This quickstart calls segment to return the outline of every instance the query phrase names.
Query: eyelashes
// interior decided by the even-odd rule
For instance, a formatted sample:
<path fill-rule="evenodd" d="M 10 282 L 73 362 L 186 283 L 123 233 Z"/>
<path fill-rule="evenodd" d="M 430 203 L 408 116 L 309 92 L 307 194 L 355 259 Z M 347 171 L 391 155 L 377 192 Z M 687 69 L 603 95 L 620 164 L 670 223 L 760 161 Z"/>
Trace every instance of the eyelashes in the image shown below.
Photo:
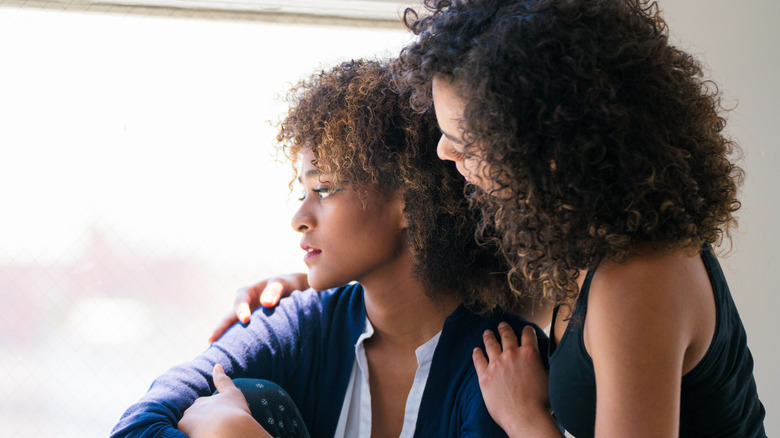
<path fill-rule="evenodd" d="M 454 146 L 450 146 L 450 149 L 451 153 L 456 159 L 461 160 L 465 159 L 466 157 L 464 153 L 454 148 Z"/>
<path fill-rule="evenodd" d="M 324 199 L 333 194 L 341 190 L 339 189 L 338 189 L 330 187 L 325 187 L 327 188 L 318 188 L 311 190 L 315 193 L 322 199 Z"/>
<path fill-rule="evenodd" d="M 311 192 L 315 193 L 321 199 L 326 199 L 331 195 L 338 192 L 342 191 L 343 189 L 332 187 L 319 187 L 311 190 Z M 306 198 L 305 194 L 298 198 L 302 203 Z"/>

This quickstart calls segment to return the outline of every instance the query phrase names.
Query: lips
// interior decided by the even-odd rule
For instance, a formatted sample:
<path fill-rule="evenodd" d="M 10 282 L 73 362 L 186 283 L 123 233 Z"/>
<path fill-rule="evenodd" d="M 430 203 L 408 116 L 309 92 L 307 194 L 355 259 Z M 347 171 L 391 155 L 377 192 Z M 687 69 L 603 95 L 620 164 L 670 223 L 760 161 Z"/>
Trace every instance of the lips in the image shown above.
<path fill-rule="evenodd" d="M 300 248 L 307 252 L 303 258 L 304 262 L 318 255 L 322 252 L 320 249 L 315 248 L 303 243 L 301 243 Z"/>
<path fill-rule="evenodd" d="M 466 181 L 467 182 L 471 184 L 475 184 L 475 182 L 472 177 L 471 179 L 470 173 L 465 170 L 466 169 L 462 167 L 461 163 L 456 163 L 456 168 L 461 175 L 463 176 Z"/>

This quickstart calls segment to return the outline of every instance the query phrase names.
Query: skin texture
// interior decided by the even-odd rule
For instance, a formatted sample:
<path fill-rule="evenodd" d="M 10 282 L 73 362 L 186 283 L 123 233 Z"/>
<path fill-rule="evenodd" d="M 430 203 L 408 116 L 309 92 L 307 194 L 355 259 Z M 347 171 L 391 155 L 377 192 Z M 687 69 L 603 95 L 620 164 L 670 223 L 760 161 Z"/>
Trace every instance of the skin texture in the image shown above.
<path fill-rule="evenodd" d="M 304 187 L 305 196 L 300 207 L 291 220 L 293 229 L 302 234 L 301 248 L 309 251 L 303 259 L 309 270 L 308 281 L 312 288 L 319 290 L 346 284 L 354 280 L 362 284 L 379 269 L 393 270 L 399 264 L 405 264 L 403 246 L 403 230 L 407 228 L 402 197 L 397 194 L 385 199 L 375 190 L 367 190 L 362 196 L 352 189 L 334 183 L 332 175 L 321 173 L 313 164 L 314 156 L 311 151 L 305 151 L 299 179 Z"/>
<path fill-rule="evenodd" d="M 556 423 L 550 415 L 549 400 L 547 396 L 547 374 L 541 361 L 535 331 L 529 327 L 523 330 L 520 343 L 509 325 L 501 322 L 498 328 L 501 338 L 501 344 L 498 343 L 492 331 L 486 331 L 483 336 L 487 358 L 480 348 L 475 349 L 473 355 L 474 364 L 488 409 L 491 415 L 510 437 L 532 436 L 547 437 L 557 437 L 561 435 Z"/>
<path fill-rule="evenodd" d="M 468 143 L 463 137 L 462 133 L 463 129 L 461 124 L 465 108 L 465 102 L 457 96 L 455 85 L 450 81 L 444 78 L 434 78 L 432 88 L 432 96 L 436 115 L 439 127 L 442 133 L 440 140 L 437 146 L 437 154 L 443 160 L 449 160 L 455 162 L 458 172 L 471 184 L 477 185 L 487 190 L 492 189 L 495 185 L 485 173 L 485 164 L 479 157 L 477 149 L 471 147 L 467 153 L 466 148 Z"/>

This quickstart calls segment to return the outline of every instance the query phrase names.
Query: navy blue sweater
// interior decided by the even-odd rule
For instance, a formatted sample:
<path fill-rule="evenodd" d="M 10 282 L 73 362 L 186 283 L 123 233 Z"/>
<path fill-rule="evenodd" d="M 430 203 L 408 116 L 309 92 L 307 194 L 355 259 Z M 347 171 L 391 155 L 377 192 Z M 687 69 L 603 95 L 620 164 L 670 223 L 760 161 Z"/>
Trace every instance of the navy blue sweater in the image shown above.
<path fill-rule="evenodd" d="M 155 380 L 145 396 L 127 410 L 112 432 L 112 437 L 184 437 L 175 427 L 184 412 L 198 397 L 210 395 L 214 390 L 211 374 L 214 364 L 220 363 L 231 378 L 246 377 L 272 380 L 285 388 L 298 406 L 312 436 L 334 436 L 355 357 L 354 346 L 363 330 L 366 316 L 363 301 L 363 289 L 357 284 L 322 292 L 296 292 L 274 309 L 254 313 L 249 326 L 236 325 L 195 360 L 172 368 Z M 461 306 L 446 319 L 436 348 L 421 403 L 415 437 L 476 436 L 505 436 L 490 417 L 485 406 L 471 359 L 472 348 L 482 346 L 482 332 L 486 329 L 495 329 L 499 321 L 507 321 L 518 331 L 529 323 L 518 316 L 497 311 L 486 317 L 478 316 Z M 545 358 L 548 340 L 537 326 L 540 347 Z"/>
<path fill-rule="evenodd" d="M 190 362 L 172 368 L 155 380 L 147 394 L 127 410 L 112 432 L 112 437 L 184 437 L 175 427 L 183 413 L 198 397 L 209 395 L 214 391 L 211 375 L 214 364 L 221 363 L 229 377 L 261 378 L 273 381 L 286 389 L 298 406 L 312 436 L 332 437 L 336 428 L 354 360 L 354 346 L 364 327 L 365 315 L 362 286 L 356 284 L 321 292 L 296 292 L 274 309 L 254 313 L 249 326 L 236 325 L 202 354 Z M 499 321 L 507 321 L 518 331 L 529 323 L 520 317 L 502 312 L 495 312 L 487 316 L 478 316 L 461 306 L 446 319 L 432 362 L 431 369 L 422 398 L 414 437 L 506 436 L 489 416 L 484 404 L 471 358 L 473 347 L 482 347 L 482 334 L 485 329 L 495 329 Z M 546 358 L 547 338 L 536 326 L 542 357 Z"/>

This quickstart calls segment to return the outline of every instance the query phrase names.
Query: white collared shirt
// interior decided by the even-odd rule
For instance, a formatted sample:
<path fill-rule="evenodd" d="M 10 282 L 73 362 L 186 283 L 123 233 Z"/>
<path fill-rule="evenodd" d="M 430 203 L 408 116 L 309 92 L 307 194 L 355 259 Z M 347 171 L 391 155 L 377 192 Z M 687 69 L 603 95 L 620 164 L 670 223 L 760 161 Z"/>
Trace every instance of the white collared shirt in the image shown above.
<path fill-rule="evenodd" d="M 367 317 L 365 327 L 355 346 L 355 358 L 349 382 L 335 434 L 336 438 L 356 438 L 370 436 L 372 420 L 371 413 L 371 398 L 369 380 L 369 371 L 365 351 L 364 342 L 373 336 L 374 329 Z M 434 337 L 415 350 L 418 365 L 412 386 L 406 400 L 404 415 L 403 427 L 399 438 L 410 438 L 414 435 L 421 401 L 429 373 L 433 356 L 441 334 L 441 330 Z"/>

